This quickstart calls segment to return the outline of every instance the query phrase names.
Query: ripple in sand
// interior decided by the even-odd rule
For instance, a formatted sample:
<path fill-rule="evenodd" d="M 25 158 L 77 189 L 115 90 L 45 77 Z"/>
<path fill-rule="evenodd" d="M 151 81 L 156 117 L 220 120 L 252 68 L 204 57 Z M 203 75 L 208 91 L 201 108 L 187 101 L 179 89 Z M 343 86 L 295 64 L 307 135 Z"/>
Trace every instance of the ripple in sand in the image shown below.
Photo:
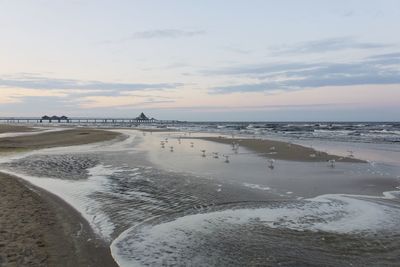
<path fill-rule="evenodd" d="M 34 155 L 7 163 L 2 164 L 5 168 L 38 177 L 46 177 L 63 179 L 74 180 L 86 179 L 89 175 L 88 169 L 94 167 L 98 164 L 98 160 L 94 155 L 72 154 L 64 154 L 62 155 Z"/>

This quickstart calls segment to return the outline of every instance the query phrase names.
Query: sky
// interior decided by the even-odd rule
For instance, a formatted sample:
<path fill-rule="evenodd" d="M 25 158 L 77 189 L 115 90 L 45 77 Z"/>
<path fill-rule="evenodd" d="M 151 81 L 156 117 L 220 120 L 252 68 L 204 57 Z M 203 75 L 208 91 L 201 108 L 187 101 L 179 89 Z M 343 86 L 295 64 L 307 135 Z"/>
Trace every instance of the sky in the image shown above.
<path fill-rule="evenodd" d="M 144 111 L 149 117 L 193 121 L 400 121 L 400 1 L 396 0 L 274 0 L 140 0 L 63 0 L 0 0 L 0 117 L 63 115 L 71 117 L 109 117 L 132 118 Z"/>

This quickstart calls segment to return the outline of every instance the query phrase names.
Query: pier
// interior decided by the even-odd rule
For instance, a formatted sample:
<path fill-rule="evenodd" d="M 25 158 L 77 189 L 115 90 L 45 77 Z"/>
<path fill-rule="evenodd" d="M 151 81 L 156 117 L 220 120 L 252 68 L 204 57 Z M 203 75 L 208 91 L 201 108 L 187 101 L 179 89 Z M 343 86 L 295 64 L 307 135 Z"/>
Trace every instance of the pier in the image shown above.
<path fill-rule="evenodd" d="M 169 120 L 158 120 L 153 118 L 149 118 L 142 112 L 138 117 L 132 118 L 117 118 L 95 117 L 86 118 L 82 117 L 78 117 L 56 116 L 44 116 L 36 118 L 34 117 L 6 117 L 0 118 L 0 123 L 13 124 L 49 124 L 53 123 L 62 124 L 86 124 L 84 125 L 93 124 L 151 124 L 158 123 L 156 124 L 172 123 L 176 123 L 179 121 Z"/>
<path fill-rule="evenodd" d="M 172 122 L 174 121 L 152 120 L 141 120 L 126 118 L 79 118 L 57 119 L 49 119 L 35 118 L 15 117 L 10 118 L 0 118 L 0 123 L 5 123 L 9 124 L 16 123 L 26 123 L 30 124 L 35 123 L 60 123 L 83 124 L 83 123 L 87 124 L 91 123 L 93 124 L 102 123 L 106 124 L 108 123 L 112 124 L 119 123 L 155 123 Z"/>

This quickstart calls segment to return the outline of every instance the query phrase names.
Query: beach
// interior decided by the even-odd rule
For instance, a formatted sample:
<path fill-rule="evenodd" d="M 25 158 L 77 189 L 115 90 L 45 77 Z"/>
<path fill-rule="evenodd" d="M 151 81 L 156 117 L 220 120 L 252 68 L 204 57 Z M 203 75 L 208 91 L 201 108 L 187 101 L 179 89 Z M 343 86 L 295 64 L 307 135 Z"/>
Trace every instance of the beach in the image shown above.
<path fill-rule="evenodd" d="M 7 125 L 4 124 L 0 125 L 0 134 L 2 133 L 19 132 L 26 132 L 35 131 L 35 129 L 31 128 L 31 127 L 15 125 Z"/>
<path fill-rule="evenodd" d="M 357 153 L 361 158 L 341 156 L 288 142 L 256 138 L 249 136 L 231 138 L 227 135 L 196 132 L 179 132 L 139 133 L 136 139 L 141 139 L 137 148 L 145 154 L 156 170 L 169 170 L 160 174 L 158 179 L 151 175 L 155 170 L 143 176 L 151 180 L 153 186 L 168 188 L 178 195 L 190 193 L 197 201 L 186 207 L 187 201 L 173 197 L 179 207 L 171 214 L 159 212 L 157 217 L 148 216 L 146 221 L 133 226 L 121 234 L 113 243 L 112 248 L 121 266 L 139 265 L 184 264 L 215 266 L 223 265 L 240 266 L 263 264 L 269 266 L 281 265 L 285 266 L 312 265 L 342 266 L 348 264 L 362 266 L 366 264 L 394 266 L 400 246 L 397 240 L 399 234 L 395 227 L 399 218 L 398 205 L 399 167 L 389 171 L 386 164 L 367 162 L 361 152 Z M 185 177 L 171 184 L 166 181 L 174 181 L 167 173 Z M 336 165 L 332 167 L 325 161 L 336 159 Z M 239 143 L 239 149 L 232 147 L 232 142 Z M 269 159 L 276 159 L 273 166 L 269 166 Z M 142 209 L 147 209 L 155 206 L 148 203 Z M 195 204 L 198 208 L 194 210 L 189 207 Z M 138 192 L 148 192 L 146 187 Z M 230 156 L 227 163 L 224 156 Z"/>
<path fill-rule="evenodd" d="M 1 208 L 7 212 L 2 218 L 4 222 L 5 247 L 1 247 L 1 261 L 18 265 L 27 262 L 40 265 L 41 260 L 52 266 L 90 266 L 203 265 L 214 266 L 223 265 L 238 266 L 263 264 L 268 266 L 285 265 L 318 265 L 330 262 L 330 266 L 340 266 L 344 264 L 363 265 L 367 264 L 395 266 L 399 249 L 397 223 L 400 218 L 398 211 L 399 199 L 398 193 L 400 168 L 396 165 L 365 161 L 363 153 L 356 153 L 361 157 L 337 156 L 333 153 L 294 143 L 250 136 L 231 137 L 227 134 L 163 130 L 155 131 L 116 127 L 105 130 L 84 128 L 64 129 L 32 135 L 1 138 L 0 143 L 3 152 L 0 157 L 1 181 L 8 193 L 2 195 Z M 33 211 L 35 216 L 17 224 L 11 222 Z M 28 238 L 25 249 L 20 246 L 24 238 Z M 19 228 L 24 229 L 19 236 L 14 236 Z M 335 160 L 335 166 L 328 164 L 327 160 Z M 275 160 L 271 167 L 270 158 Z M 43 220 L 52 224 L 42 224 Z M 33 253 L 25 255 L 28 250 Z"/>
<path fill-rule="evenodd" d="M 110 254 L 108 246 L 94 234 L 87 222 L 71 207 L 57 197 L 18 178 L 0 173 L 0 241 L 0 266 L 116 266 Z"/>
<path fill-rule="evenodd" d="M 93 231 L 86 220 L 72 207 L 58 197 L 17 177 L 8 175 L 0 172 L 0 266 L 117 266 L 110 254 L 109 247 Z M 115 138 L 118 134 L 96 130 L 78 129 L 64 131 L 25 136 L 11 137 L 1 139 L 0 151 L 12 153 L 35 149 L 83 144 L 109 140 Z M 25 132 L 35 130 L 31 128 L 6 126 L 0 125 L 1 132 Z"/>
<path fill-rule="evenodd" d="M 110 1 L 0 1 L 0 230 L 0 266 L 143 267 L 152 266 L 251 267 L 255 266 L 288 267 L 332 267 L 355 266 L 400 267 L 400 37 L 396 25 L 400 24 L 400 0 L 332 1 Z"/>
<path fill-rule="evenodd" d="M 80 145 L 90 143 L 110 140 L 116 137 L 118 134 L 112 132 L 92 129 L 76 128 L 78 129 L 68 129 L 60 131 L 52 132 L 46 132 L 35 135 L 28 135 L 5 138 L 0 138 L 0 152 L 8 152 L 23 151 L 35 149 L 39 149 L 63 146 L 69 146 Z M 19 128 L 14 129 L 19 131 Z"/>

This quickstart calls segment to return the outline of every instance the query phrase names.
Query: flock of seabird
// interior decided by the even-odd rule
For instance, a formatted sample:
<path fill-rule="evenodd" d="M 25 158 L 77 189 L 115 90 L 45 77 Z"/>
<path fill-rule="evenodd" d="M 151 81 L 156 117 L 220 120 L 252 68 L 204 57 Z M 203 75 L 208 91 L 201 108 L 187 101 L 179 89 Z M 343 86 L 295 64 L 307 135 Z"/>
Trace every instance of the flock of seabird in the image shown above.
<path fill-rule="evenodd" d="M 234 154 L 238 154 L 239 148 L 240 147 L 239 143 L 235 142 L 235 141 L 231 143 Z M 267 165 L 271 170 L 275 168 L 275 160 L 270 158 L 271 159 L 267 159 Z M 329 167 L 334 168 L 336 165 L 336 161 L 333 159 L 331 159 L 327 161 Z M 160 141 L 161 148 L 165 149 L 166 143 L 168 143 L 168 137 L 164 138 L 166 139 Z M 218 152 L 212 152 L 211 154 L 213 158 L 217 159 L 220 157 L 220 153 Z M 230 155 L 224 154 L 221 155 L 225 158 L 224 162 L 226 163 L 230 163 L 229 159 Z M 204 150 L 200 150 L 201 154 L 201 157 L 206 157 L 206 150 L 202 149 Z M 268 150 L 275 152 L 276 150 L 275 146 L 271 146 Z M 349 157 L 354 157 L 354 153 L 353 151 L 349 151 Z M 194 142 L 190 142 L 190 147 L 194 149 Z M 174 147 L 170 145 L 170 152 L 174 152 Z M 178 140 L 178 144 L 181 144 L 181 136 L 176 139 Z M 310 154 L 310 157 L 316 157 L 316 155 L 314 154 Z M 231 138 L 234 138 L 233 134 Z"/>

